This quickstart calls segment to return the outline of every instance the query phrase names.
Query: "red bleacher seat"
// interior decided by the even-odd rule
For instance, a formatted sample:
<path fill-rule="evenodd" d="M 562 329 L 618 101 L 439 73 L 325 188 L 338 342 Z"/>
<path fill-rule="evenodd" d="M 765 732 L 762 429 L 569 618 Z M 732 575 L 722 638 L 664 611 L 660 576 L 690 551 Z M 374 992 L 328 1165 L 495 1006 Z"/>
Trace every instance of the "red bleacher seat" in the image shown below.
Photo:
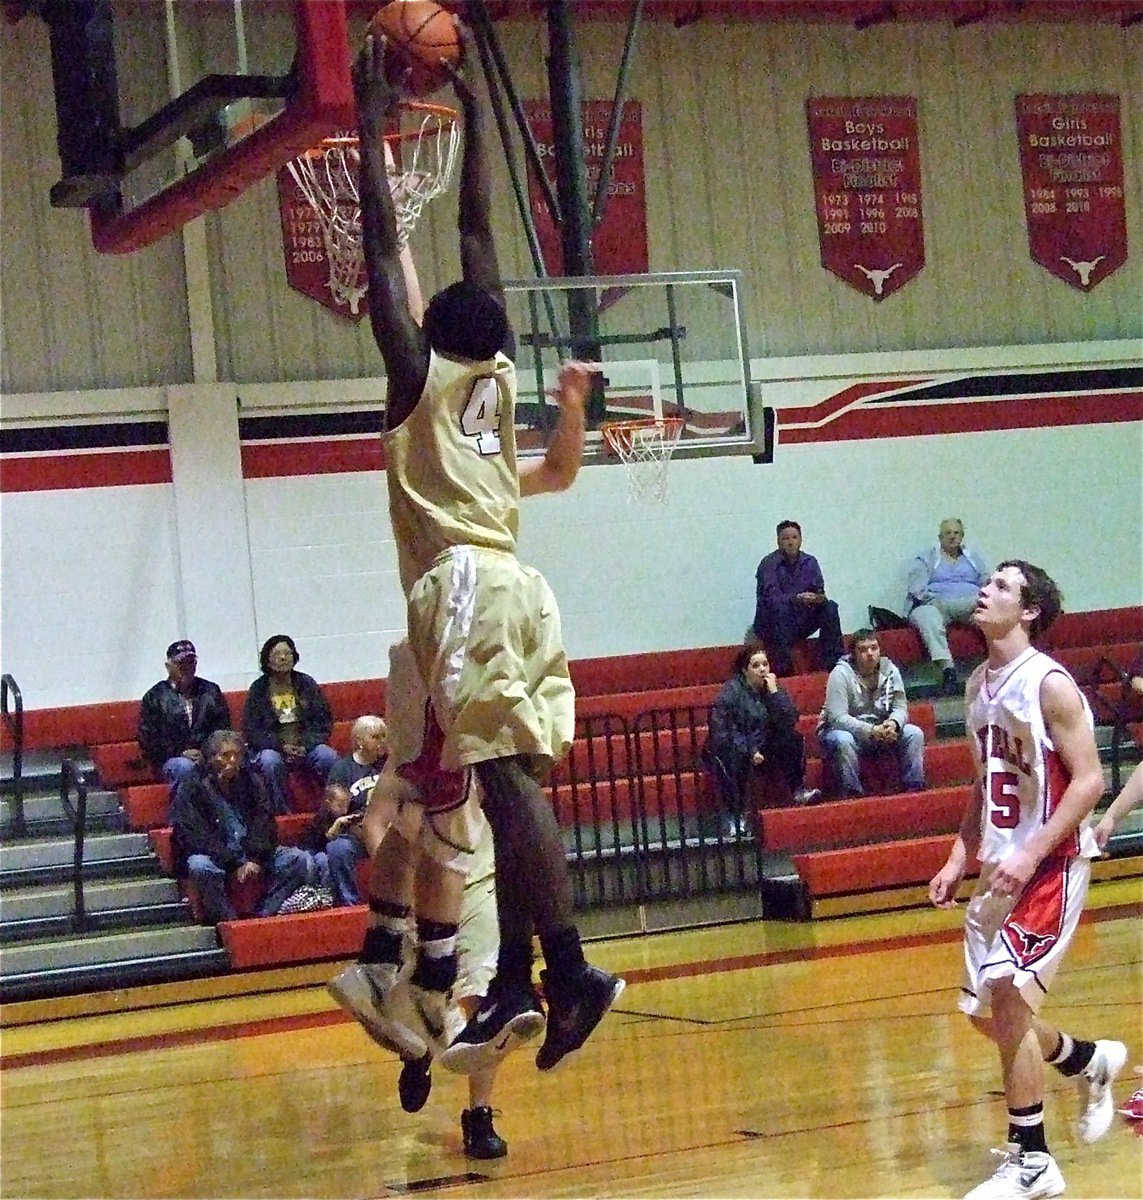
<path fill-rule="evenodd" d="M 1066 646 L 1048 652 L 1072 673 L 1081 685 L 1095 679 L 1100 662 L 1105 659 L 1126 672 L 1143 660 L 1143 641 L 1125 641 L 1075 647 Z M 1104 674 L 1100 677 L 1106 679 L 1108 675 Z"/>
<path fill-rule="evenodd" d="M 169 819 L 169 801 L 170 789 L 167 783 L 144 783 L 118 789 L 120 800 L 125 816 L 128 829 L 142 831 L 165 825 Z"/>
<path fill-rule="evenodd" d="M 142 756 L 137 743 L 133 740 L 126 742 L 109 742 L 91 746 L 91 757 L 96 768 L 101 785 L 108 788 L 118 788 L 134 784 L 153 783 L 157 777 L 153 768 Z"/>
<path fill-rule="evenodd" d="M 926 787 L 931 788 L 970 782 L 974 776 L 974 768 L 971 751 L 966 741 L 959 740 L 955 742 L 944 742 L 926 746 L 924 755 Z M 805 786 L 823 788 L 823 764 L 821 758 L 810 758 L 807 763 Z"/>
<path fill-rule="evenodd" d="M 926 661 L 927 655 L 920 634 L 914 627 L 909 627 L 878 632 L 878 639 L 883 655 L 899 667 Z M 969 659 L 983 657 L 985 650 L 982 635 L 972 625 L 955 621 L 950 623 L 947 628 L 950 650 L 956 659 Z M 846 637 L 846 645 L 850 644 L 852 638 Z"/>
<path fill-rule="evenodd" d="M 221 922 L 218 927 L 220 938 L 235 971 L 317 960 L 353 957 L 360 950 L 368 917 L 368 907 L 362 905 L 338 907 L 313 912 Z"/>
<path fill-rule="evenodd" d="M 569 670 L 577 696 L 582 698 L 613 695 L 633 691 L 661 691 L 723 682 L 730 674 L 739 646 L 721 646 L 617 656 L 570 662 Z"/>
<path fill-rule="evenodd" d="M 875 843 L 847 848 L 795 854 L 791 860 L 811 898 L 905 886 L 927 884 L 946 862 L 952 841 L 951 833 L 926 837 Z M 975 866 L 966 875 L 974 876 L 979 872 Z"/>
<path fill-rule="evenodd" d="M 902 793 L 833 801 L 810 807 L 790 807 L 766 810 L 759 814 L 759 841 L 764 850 L 797 852 L 859 844 L 909 834 L 955 833 L 971 794 L 971 785 L 960 785 L 929 790 L 919 794 Z"/>
<path fill-rule="evenodd" d="M 1143 637 L 1143 605 L 1113 609 L 1062 614 L 1043 637 L 1042 648 L 1053 654 L 1061 648 L 1123 642 L 1139 642 Z"/>

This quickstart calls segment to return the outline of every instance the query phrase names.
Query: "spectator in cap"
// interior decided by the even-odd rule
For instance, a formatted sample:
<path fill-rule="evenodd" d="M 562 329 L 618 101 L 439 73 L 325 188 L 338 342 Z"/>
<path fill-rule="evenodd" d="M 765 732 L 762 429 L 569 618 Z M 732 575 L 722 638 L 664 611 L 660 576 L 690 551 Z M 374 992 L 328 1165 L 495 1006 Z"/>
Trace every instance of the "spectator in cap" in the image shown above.
<path fill-rule="evenodd" d="M 172 795 L 183 780 L 194 775 L 201 765 L 203 744 L 213 732 L 230 728 L 231 718 L 227 701 L 218 685 L 197 675 L 197 654 L 194 644 L 185 638 L 170 643 L 166 652 L 167 678 L 158 682 L 147 691 L 141 700 L 137 730 L 137 740 L 143 756 L 170 786 Z"/>
<path fill-rule="evenodd" d="M 287 635 L 275 634 L 263 644 L 259 657 L 262 674 L 251 684 L 245 701 L 243 727 L 250 750 L 267 785 L 271 806 L 276 813 L 287 813 L 289 806 L 285 783 L 288 771 L 307 765 L 323 784 L 338 756 L 328 743 L 332 730 L 331 709 L 320 687 L 312 677 L 295 669 L 300 657 L 293 639 Z"/>

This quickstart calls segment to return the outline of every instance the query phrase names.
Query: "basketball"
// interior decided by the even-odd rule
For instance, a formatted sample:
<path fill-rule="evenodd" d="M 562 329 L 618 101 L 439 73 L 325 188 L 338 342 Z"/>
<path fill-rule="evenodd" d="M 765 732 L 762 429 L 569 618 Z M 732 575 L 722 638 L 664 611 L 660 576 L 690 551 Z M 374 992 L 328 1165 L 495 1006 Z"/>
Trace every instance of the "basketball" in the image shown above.
<path fill-rule="evenodd" d="M 449 74 L 441 65 L 442 59 L 454 65 L 460 60 L 461 46 L 453 16 L 433 0 L 393 0 L 375 14 L 371 22 L 371 31 L 388 39 L 387 66 L 390 80 L 414 96 L 424 96 L 437 90 L 449 81 Z"/>

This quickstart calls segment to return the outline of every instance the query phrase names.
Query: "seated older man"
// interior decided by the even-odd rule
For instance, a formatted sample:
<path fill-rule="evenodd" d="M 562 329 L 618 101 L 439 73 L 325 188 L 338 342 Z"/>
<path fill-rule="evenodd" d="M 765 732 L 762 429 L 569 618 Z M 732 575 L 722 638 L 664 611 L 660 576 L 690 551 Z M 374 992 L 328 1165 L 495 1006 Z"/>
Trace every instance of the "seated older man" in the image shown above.
<path fill-rule="evenodd" d="M 967 620 L 973 610 L 980 587 L 988 580 L 989 572 L 983 557 L 964 544 L 964 527 L 960 518 L 946 518 L 940 523 L 937 544 L 913 559 L 908 579 L 907 613 L 909 622 L 919 630 L 930 659 L 942 670 L 941 685 L 944 694 L 953 694 L 957 687 L 957 675 L 947 636 L 948 621 Z"/>
<path fill-rule="evenodd" d="M 206 922 L 214 924 L 237 916 L 226 887 L 229 882 L 259 881 L 263 889 L 257 916 L 276 915 L 290 896 L 308 880 L 309 856 L 299 848 L 280 845 L 274 815 L 267 800 L 263 779 L 248 766 L 246 741 L 236 731 L 224 730 L 211 734 L 202 747 L 204 770 L 179 784 L 172 811 L 173 838 L 178 876 L 189 878 L 199 893 Z"/>

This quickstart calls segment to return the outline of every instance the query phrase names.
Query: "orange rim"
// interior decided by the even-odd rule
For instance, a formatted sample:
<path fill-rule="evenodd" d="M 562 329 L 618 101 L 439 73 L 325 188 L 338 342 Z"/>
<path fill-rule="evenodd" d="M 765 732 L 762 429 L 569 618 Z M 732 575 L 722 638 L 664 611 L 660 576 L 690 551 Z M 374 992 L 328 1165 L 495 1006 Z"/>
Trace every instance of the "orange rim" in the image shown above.
<path fill-rule="evenodd" d="M 409 100 L 398 102 L 401 109 L 414 114 L 439 117 L 443 123 L 456 123 L 459 119 L 459 110 L 449 106 L 420 101 Z M 360 138 L 356 135 L 324 137 L 317 145 L 306 152 L 308 154 L 317 154 L 329 149 L 349 149 L 360 145 Z M 421 137 L 421 129 L 402 131 L 398 129 L 384 132 L 383 139 L 390 142 L 399 142 Z"/>
<path fill-rule="evenodd" d="M 600 431 L 610 449 L 618 453 L 620 444 L 629 442 L 629 435 L 638 430 L 661 428 L 665 436 L 675 440 L 681 432 L 685 419 L 678 417 L 651 417 L 604 423 L 600 426 Z"/>

